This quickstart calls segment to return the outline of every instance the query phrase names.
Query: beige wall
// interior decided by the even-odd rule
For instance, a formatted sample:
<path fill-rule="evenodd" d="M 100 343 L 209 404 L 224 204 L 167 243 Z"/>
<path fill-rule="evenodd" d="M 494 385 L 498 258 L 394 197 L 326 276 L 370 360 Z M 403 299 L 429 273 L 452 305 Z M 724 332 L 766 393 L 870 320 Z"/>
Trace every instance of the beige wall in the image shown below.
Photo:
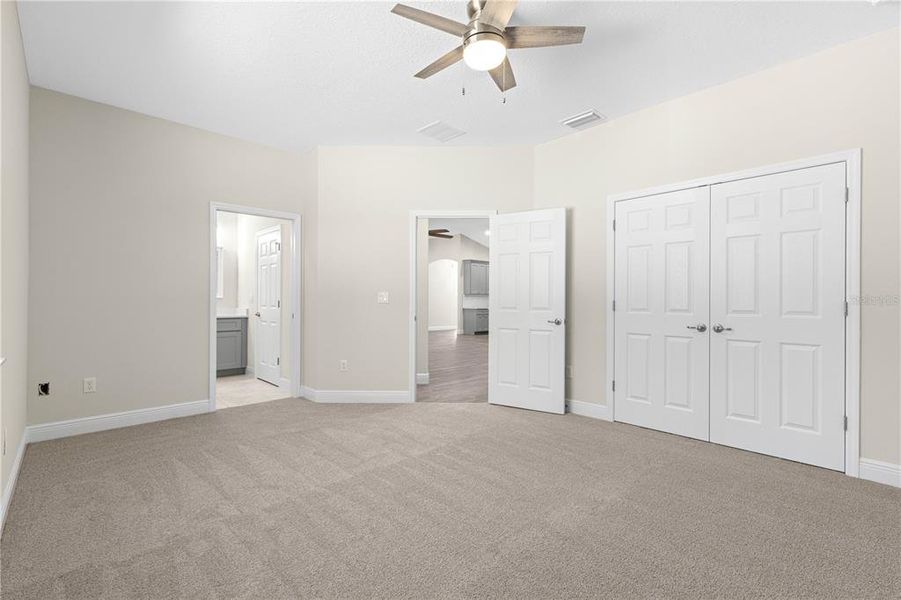
<path fill-rule="evenodd" d="M 535 152 L 535 207 L 570 206 L 567 362 L 574 367 L 567 397 L 589 402 L 605 403 L 605 284 L 606 246 L 605 207 L 607 195 L 859 147 L 863 149 L 862 284 L 864 295 L 891 297 L 899 291 L 899 34 L 897 29 L 841 46 L 615 120 L 591 130 L 536 147 Z M 869 305 L 862 308 L 862 457 L 899 463 L 899 308 L 896 302 L 880 306 Z"/>
<path fill-rule="evenodd" d="M 0 490 L 5 490 L 26 424 L 27 343 L 29 256 L 29 137 L 28 132 L 29 110 L 29 86 L 15 2 L 0 2 L 0 316 L 0 355 L 8 360 L 0 370 L 0 426 L 6 433 L 6 448 L 0 471 Z"/>
<path fill-rule="evenodd" d="M 529 209 L 532 202 L 532 147 L 436 147 L 323 147 L 319 149 L 319 222 L 318 324 L 323 332 L 316 349 L 319 361 L 315 387 L 326 390 L 409 390 L 408 334 L 410 241 L 409 210 L 438 210 L 497 209 L 503 212 Z M 390 304 L 375 303 L 378 291 L 389 291 Z M 341 373 L 337 367 L 340 359 L 349 360 L 349 370 Z"/>
<path fill-rule="evenodd" d="M 28 421 L 39 423 L 208 399 L 209 203 L 215 201 L 301 213 L 315 200 L 315 183 L 304 179 L 315 173 L 314 156 L 280 151 L 33 87 L 31 110 L 31 253 Z M 98 393 L 82 395 L 82 377 L 97 376 Z M 52 381 L 52 395 L 38 398 L 35 393 L 37 381 Z"/>

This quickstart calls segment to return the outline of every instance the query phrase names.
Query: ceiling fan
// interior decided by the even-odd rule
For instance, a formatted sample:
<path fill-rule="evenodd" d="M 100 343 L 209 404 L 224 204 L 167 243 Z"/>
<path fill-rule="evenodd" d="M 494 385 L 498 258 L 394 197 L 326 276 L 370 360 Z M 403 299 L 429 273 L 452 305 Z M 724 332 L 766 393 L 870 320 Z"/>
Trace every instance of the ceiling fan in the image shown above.
<path fill-rule="evenodd" d="M 517 86 L 509 60 L 506 55 L 508 49 L 530 48 L 578 44 L 582 42 L 586 27 L 578 26 L 507 26 L 516 7 L 516 0 L 469 0 L 467 7 L 469 22 L 465 24 L 425 11 L 398 3 L 390 12 L 462 38 L 461 44 L 414 75 L 418 78 L 425 79 L 463 59 L 470 68 L 480 71 L 487 71 L 502 92 Z"/>
<path fill-rule="evenodd" d="M 450 234 L 448 229 L 430 229 L 427 234 L 431 237 L 435 237 L 447 239 L 453 239 L 454 236 Z"/>

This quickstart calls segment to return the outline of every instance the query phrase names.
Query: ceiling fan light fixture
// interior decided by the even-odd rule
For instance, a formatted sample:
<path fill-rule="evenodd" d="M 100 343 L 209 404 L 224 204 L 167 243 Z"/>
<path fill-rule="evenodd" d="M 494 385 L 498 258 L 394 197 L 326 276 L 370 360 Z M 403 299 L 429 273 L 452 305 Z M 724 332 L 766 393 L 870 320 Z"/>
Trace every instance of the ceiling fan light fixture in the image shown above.
<path fill-rule="evenodd" d="M 479 33 L 468 37 L 463 52 L 464 62 L 472 69 L 478 71 L 489 71 L 497 67 L 505 61 L 507 49 L 501 36 L 493 33 Z"/>

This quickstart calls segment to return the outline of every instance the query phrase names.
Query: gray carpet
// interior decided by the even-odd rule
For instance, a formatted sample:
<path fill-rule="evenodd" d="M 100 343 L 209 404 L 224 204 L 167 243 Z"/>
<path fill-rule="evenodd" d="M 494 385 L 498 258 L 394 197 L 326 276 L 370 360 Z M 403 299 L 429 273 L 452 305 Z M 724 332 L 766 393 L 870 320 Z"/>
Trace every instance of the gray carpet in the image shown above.
<path fill-rule="evenodd" d="M 106 598 L 697 598 L 898 598 L 901 594 L 901 491 L 836 473 L 628 426 L 573 416 L 554 416 L 481 404 L 322 405 L 291 399 L 225 410 L 218 413 L 37 444 L 28 449 L 2 542 L 3 599 Z"/>

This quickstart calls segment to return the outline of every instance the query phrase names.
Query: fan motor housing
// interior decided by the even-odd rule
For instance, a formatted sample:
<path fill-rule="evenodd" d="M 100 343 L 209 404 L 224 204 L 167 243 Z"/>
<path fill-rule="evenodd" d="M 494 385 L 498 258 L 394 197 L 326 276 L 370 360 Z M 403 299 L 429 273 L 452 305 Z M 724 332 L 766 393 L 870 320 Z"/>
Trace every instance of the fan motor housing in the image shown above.
<path fill-rule="evenodd" d="M 487 27 L 480 29 L 475 29 L 465 35 L 463 41 L 464 45 L 468 45 L 471 43 L 489 39 L 498 41 L 506 47 L 506 40 L 501 32 L 493 28 L 488 28 Z"/>

